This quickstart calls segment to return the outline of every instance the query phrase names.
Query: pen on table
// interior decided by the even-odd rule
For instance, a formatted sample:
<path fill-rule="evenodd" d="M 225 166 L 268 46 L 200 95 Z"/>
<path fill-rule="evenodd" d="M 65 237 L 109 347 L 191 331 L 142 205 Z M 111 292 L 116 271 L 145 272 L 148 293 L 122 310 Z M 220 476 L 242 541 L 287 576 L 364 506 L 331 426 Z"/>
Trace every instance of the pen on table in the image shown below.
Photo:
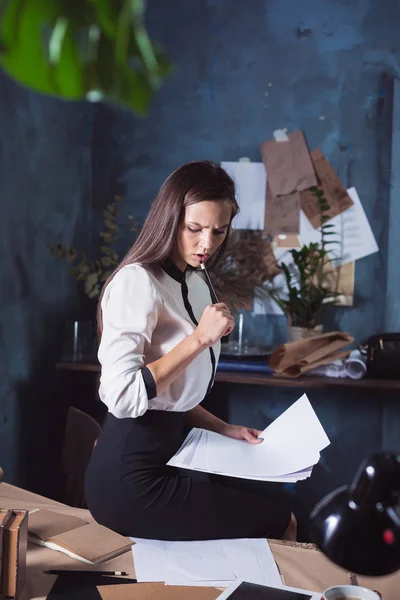
<path fill-rule="evenodd" d="M 210 278 L 206 269 L 204 262 L 202 262 L 201 261 L 200 266 L 204 273 L 208 282 L 211 291 L 216 303 L 220 302 L 219 301 L 213 286 Z"/>
<path fill-rule="evenodd" d="M 101 576 L 126 576 L 129 574 L 124 571 L 106 571 L 84 570 L 56 570 L 50 569 L 43 572 L 47 574 L 57 575 L 61 575 L 65 574 L 72 575 L 90 575 Z"/>

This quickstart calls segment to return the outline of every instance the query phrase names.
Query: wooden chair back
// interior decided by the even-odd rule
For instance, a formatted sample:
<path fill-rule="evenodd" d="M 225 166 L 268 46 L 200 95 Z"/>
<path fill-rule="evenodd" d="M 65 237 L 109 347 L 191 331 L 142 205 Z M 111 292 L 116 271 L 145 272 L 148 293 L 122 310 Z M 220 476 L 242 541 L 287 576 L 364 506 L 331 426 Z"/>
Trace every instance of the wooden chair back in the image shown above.
<path fill-rule="evenodd" d="M 101 432 L 101 426 L 93 417 L 74 407 L 69 407 L 61 460 L 61 469 L 64 480 L 64 491 L 62 501 L 71 506 L 85 508 L 84 491 L 84 482 L 85 472 L 93 451 Z"/>

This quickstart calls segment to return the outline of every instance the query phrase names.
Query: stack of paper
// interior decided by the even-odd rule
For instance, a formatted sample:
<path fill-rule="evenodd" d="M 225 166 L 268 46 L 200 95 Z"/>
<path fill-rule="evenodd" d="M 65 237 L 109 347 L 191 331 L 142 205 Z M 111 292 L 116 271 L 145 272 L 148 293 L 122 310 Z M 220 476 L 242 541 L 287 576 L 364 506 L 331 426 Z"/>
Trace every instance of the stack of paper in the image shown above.
<path fill-rule="evenodd" d="M 168 585 L 184 585 L 225 587 L 237 579 L 245 579 L 254 583 L 282 586 L 282 581 L 269 545 L 266 539 L 242 539 L 172 542 L 131 538 L 136 544 L 132 547 L 136 577 L 138 582 L 164 582 Z"/>
<path fill-rule="evenodd" d="M 283 482 L 294 482 L 308 478 L 311 474 L 312 468 L 320 460 L 320 451 L 331 444 L 305 393 L 301 398 L 290 407 L 263 431 L 259 437 L 263 439 L 262 443 L 254 444 L 233 439 L 214 432 L 198 429 L 192 429 L 179 450 L 169 461 L 167 465 L 246 479 Z"/>

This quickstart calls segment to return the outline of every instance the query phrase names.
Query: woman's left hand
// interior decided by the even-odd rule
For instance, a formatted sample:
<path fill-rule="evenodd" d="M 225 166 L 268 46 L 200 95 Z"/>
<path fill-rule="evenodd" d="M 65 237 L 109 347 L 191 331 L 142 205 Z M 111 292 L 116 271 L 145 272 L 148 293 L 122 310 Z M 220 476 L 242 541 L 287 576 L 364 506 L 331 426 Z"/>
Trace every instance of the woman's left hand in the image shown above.
<path fill-rule="evenodd" d="M 243 440 L 253 444 L 258 444 L 264 441 L 260 438 L 257 437 L 262 431 L 253 428 L 249 428 L 242 426 L 226 424 L 220 432 L 222 434 L 226 436 L 230 437 L 234 439 Z"/>

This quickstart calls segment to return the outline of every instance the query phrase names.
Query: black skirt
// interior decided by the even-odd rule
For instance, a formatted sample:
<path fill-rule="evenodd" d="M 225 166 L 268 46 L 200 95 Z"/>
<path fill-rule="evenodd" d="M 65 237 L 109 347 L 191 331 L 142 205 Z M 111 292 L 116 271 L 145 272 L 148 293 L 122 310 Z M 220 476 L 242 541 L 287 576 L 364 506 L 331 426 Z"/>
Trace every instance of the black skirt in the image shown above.
<path fill-rule="evenodd" d="M 149 410 L 142 417 L 118 419 L 109 413 L 103 430 L 88 467 L 85 482 L 85 496 L 88 508 L 97 522 L 124 535 L 165 540 L 191 540 L 254 537 L 280 538 L 289 524 L 291 513 L 279 496 L 280 484 L 261 482 L 252 482 L 170 467 L 165 464 L 179 448 L 185 436 L 185 413 Z"/>

